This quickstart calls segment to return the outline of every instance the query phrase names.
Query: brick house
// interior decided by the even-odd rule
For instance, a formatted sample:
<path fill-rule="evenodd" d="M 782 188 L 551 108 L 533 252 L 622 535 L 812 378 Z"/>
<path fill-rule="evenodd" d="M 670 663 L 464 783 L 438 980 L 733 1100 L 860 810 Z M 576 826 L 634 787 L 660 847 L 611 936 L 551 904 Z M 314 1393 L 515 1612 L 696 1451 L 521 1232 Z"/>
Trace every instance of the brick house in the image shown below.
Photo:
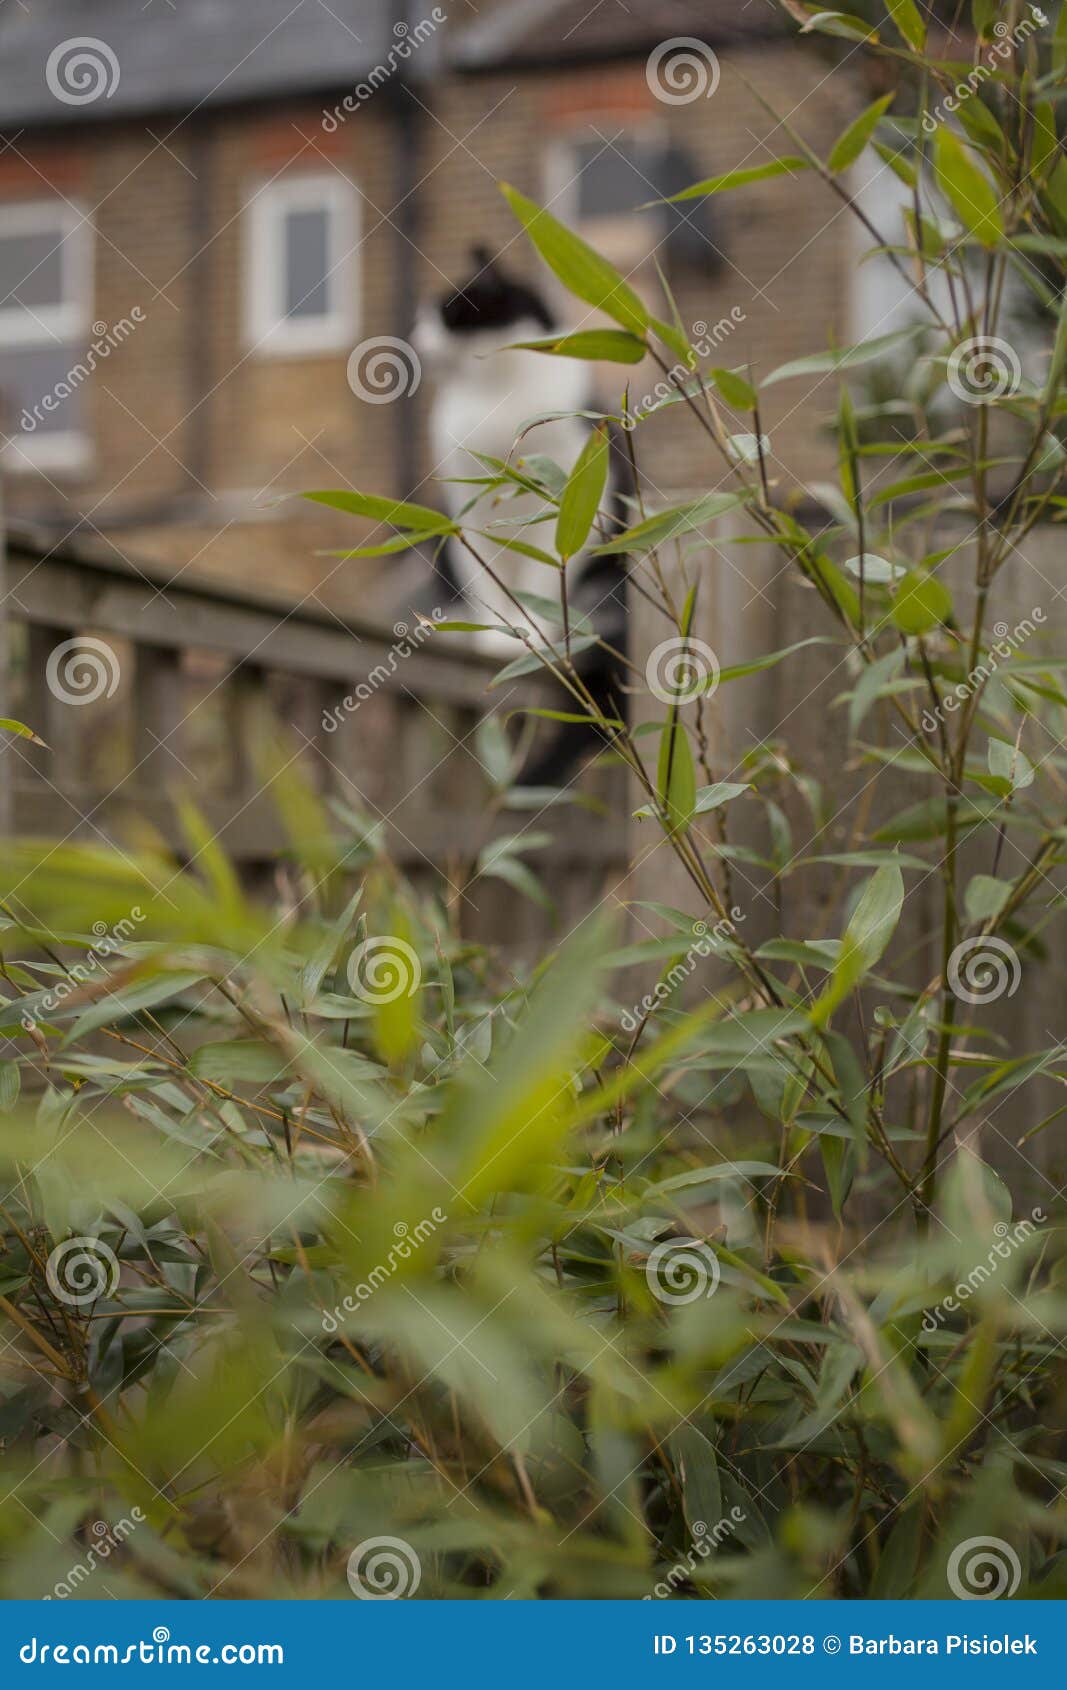
<path fill-rule="evenodd" d="M 313 486 L 347 485 L 433 500 L 423 430 L 429 387 L 400 372 L 411 391 L 385 405 L 360 372 L 381 337 L 406 342 L 418 299 L 464 277 L 473 239 L 498 247 L 516 268 L 537 272 L 495 184 L 505 177 L 579 228 L 644 288 L 663 264 L 687 326 L 707 324 L 718 362 L 766 371 L 845 332 L 855 248 L 839 204 L 814 176 L 783 177 L 675 215 L 632 208 L 691 181 L 792 150 L 745 86 L 747 79 L 824 154 L 863 98 L 763 0 L 659 0 L 653 9 L 603 0 L 487 0 L 434 7 L 382 0 L 95 0 L 90 17 L 80 0 L 0 0 L 0 386 L 8 508 L 56 531 L 101 532 L 131 555 L 166 567 L 318 597 L 338 610 L 375 606 L 375 565 L 338 564 L 320 552 L 355 540 L 354 526 L 285 496 Z M 824 445 L 798 409 L 797 383 L 772 389 L 765 417 L 779 476 L 800 485 L 828 471 Z M 700 442 L 671 411 L 648 429 L 643 464 L 664 494 L 707 475 Z M 697 89 L 672 79 L 674 43 L 696 45 Z M 601 373 L 602 394 L 617 400 L 618 371 Z"/>

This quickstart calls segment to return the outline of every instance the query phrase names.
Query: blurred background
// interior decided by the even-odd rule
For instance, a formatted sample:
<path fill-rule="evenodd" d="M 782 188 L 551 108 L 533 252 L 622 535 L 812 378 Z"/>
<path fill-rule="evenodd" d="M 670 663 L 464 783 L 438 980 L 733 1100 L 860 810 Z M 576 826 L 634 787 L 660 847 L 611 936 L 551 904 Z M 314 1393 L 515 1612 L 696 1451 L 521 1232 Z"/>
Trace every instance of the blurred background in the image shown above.
<path fill-rule="evenodd" d="M 438 7 L 381 0 L 4 0 L 0 8 L 0 363 L 8 513 L 62 535 L 102 536 L 142 564 L 314 599 L 344 614 L 380 605 L 379 565 L 324 562 L 319 548 L 353 542 L 353 525 L 280 497 L 312 487 L 349 485 L 434 501 L 424 422 L 433 395 L 408 347 L 417 306 L 467 278 L 473 241 L 545 284 L 496 186 L 504 178 L 572 224 L 652 297 L 663 268 L 687 329 L 706 324 L 717 362 L 768 369 L 880 321 L 888 307 L 877 273 L 859 270 L 857 243 L 839 201 L 812 175 L 766 181 L 739 198 L 642 211 L 635 208 L 704 177 L 763 162 L 789 148 L 747 83 L 824 152 L 868 92 L 804 41 L 773 0 L 665 0 L 643 7 L 603 0 L 459 0 Z M 794 387 L 765 418 L 780 472 L 803 487 L 828 466 Z M 700 477 L 700 439 L 668 414 L 642 436 L 644 470 L 666 496 Z M 600 398 L 618 408 L 619 369 L 599 376 Z M 399 343 L 391 383 L 373 356 Z M 705 54 L 694 73 L 683 61 L 687 41 Z"/>

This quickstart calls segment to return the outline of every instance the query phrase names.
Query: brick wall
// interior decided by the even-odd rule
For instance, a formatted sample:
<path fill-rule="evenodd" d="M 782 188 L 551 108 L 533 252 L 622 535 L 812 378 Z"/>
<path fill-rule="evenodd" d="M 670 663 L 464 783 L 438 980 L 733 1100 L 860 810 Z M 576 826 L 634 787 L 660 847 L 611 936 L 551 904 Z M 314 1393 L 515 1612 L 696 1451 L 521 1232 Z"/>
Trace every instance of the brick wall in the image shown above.
<path fill-rule="evenodd" d="M 151 124 L 156 140 L 139 126 L 94 127 L 91 146 L 24 137 L 0 159 L 0 197 L 41 197 L 52 188 L 92 212 L 95 233 L 93 320 L 111 324 L 139 305 L 146 319 L 92 379 L 86 399 L 95 457 L 84 475 L 9 478 L 12 510 L 90 522 L 137 557 L 302 595 L 315 590 L 336 609 L 363 607 L 372 593 L 377 565 L 326 560 L 317 551 L 358 541 L 355 525 L 281 497 L 309 487 L 344 484 L 401 494 L 401 435 L 422 441 L 430 390 L 390 406 L 361 405 L 348 388 L 345 356 L 267 357 L 247 346 L 242 315 L 246 200 L 262 180 L 288 170 L 337 170 L 357 182 L 362 199 L 359 339 L 408 331 L 398 319 L 396 132 L 389 91 L 381 90 L 329 134 L 320 102 Z M 422 118 L 412 255 L 421 294 L 433 296 L 466 273 L 469 242 L 487 240 L 532 275 L 538 269 L 496 187 L 501 176 L 541 199 L 546 144 L 588 122 L 612 133 L 651 116 L 686 145 L 700 173 L 713 174 L 792 149 L 744 87 L 743 74 L 824 153 L 847 120 L 838 77 L 823 87 L 823 61 L 796 43 L 736 51 L 723 65 L 715 97 L 676 109 L 652 100 L 642 63 L 544 74 L 451 78 L 417 91 L 429 112 Z M 814 176 L 777 179 L 722 199 L 719 226 L 725 259 L 715 276 L 678 275 L 678 307 L 686 325 L 745 315 L 714 360 L 764 373 L 785 359 L 826 346 L 830 329 L 842 327 L 850 254 L 841 207 Z M 803 383 L 771 389 L 764 416 L 778 475 L 787 485 L 827 474 L 828 453 L 805 408 Z M 717 476 L 702 439 L 676 408 L 641 431 L 642 461 L 651 483 L 665 492 Z M 633 372 L 633 393 L 642 392 L 646 371 Z"/>

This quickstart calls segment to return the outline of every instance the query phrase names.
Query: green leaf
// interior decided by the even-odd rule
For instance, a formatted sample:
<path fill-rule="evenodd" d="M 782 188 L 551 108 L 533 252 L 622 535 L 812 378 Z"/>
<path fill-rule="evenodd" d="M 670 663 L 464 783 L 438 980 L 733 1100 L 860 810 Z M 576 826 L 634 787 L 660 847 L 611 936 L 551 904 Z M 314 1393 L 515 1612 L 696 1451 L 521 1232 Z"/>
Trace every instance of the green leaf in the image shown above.
<path fill-rule="evenodd" d="M 825 11 L 814 12 L 807 20 L 800 33 L 815 32 L 854 41 L 878 40 L 878 33 L 864 20 L 854 15 L 839 11 Z"/>
<path fill-rule="evenodd" d="M 935 575 L 912 571 L 903 578 L 894 596 L 891 613 L 894 624 L 904 633 L 916 635 L 925 633 L 949 620 L 952 614 L 952 600 L 949 591 Z"/>
<path fill-rule="evenodd" d="M 905 1598 L 911 1594 L 918 1569 L 924 1518 L 924 1505 L 921 1501 L 899 1515 L 882 1549 L 870 1588 L 870 1597 L 877 1599 Z"/>
<path fill-rule="evenodd" d="M 440 512 L 421 505 L 392 500 L 385 497 L 341 490 L 310 491 L 302 495 L 307 500 L 354 515 L 365 517 L 376 522 L 386 522 L 399 529 L 414 530 L 424 534 L 458 533 L 454 523 Z"/>
<path fill-rule="evenodd" d="M 878 123 L 896 96 L 894 91 L 874 102 L 849 125 L 835 144 L 829 156 L 828 164 L 831 171 L 836 174 L 848 168 L 862 153 L 873 135 Z"/>
<path fill-rule="evenodd" d="M 106 1025 L 124 1020 L 144 1009 L 154 1007 L 196 984 L 204 977 L 200 970 L 169 973 L 128 986 L 115 993 L 108 993 L 90 1007 L 77 1019 L 68 1036 L 68 1042 L 73 1043 Z"/>
<path fill-rule="evenodd" d="M 1012 890 L 1012 883 L 984 874 L 976 874 L 970 880 L 964 893 L 964 904 L 969 921 L 981 923 L 997 918 L 1007 902 Z"/>
<path fill-rule="evenodd" d="M 692 814 L 697 815 L 711 812 L 751 789 L 748 785 L 729 782 L 719 782 L 700 788 L 696 791 Z M 656 813 L 650 805 L 644 805 L 634 812 L 635 819 L 648 819 Z"/>
<path fill-rule="evenodd" d="M 742 503 L 741 496 L 731 493 L 711 493 L 695 501 L 673 507 L 650 517 L 619 535 L 609 542 L 590 549 L 591 555 L 625 552 L 635 555 L 642 555 L 669 541 L 689 533 L 697 534 L 709 522 Z"/>
<path fill-rule="evenodd" d="M 885 0 L 886 10 L 899 33 L 908 45 L 921 52 L 924 46 L 926 37 L 926 26 L 914 0 Z"/>
<path fill-rule="evenodd" d="M 1008 782 L 1012 790 L 1019 790 L 1030 786 L 1036 777 L 1033 765 L 1023 752 L 1013 745 L 998 738 L 990 738 L 988 746 L 987 759 L 990 772 Z"/>
<path fill-rule="evenodd" d="M 899 921 L 904 897 L 904 883 L 899 869 L 895 864 L 880 867 L 868 882 L 859 899 L 846 929 L 845 942 L 852 942 L 860 952 L 865 972 L 873 967 L 886 950 Z"/>
<path fill-rule="evenodd" d="M 967 229 L 983 246 L 994 247 L 1003 238 L 1004 228 L 995 187 L 975 162 L 970 151 L 954 132 L 942 125 L 938 128 L 935 140 L 935 167 L 938 184 Z"/>
<path fill-rule="evenodd" d="M 591 434 L 571 472 L 561 498 L 555 536 L 556 550 L 565 562 L 580 552 L 588 537 L 602 500 L 607 480 L 610 449 L 606 426 L 601 425 Z"/>
<path fill-rule="evenodd" d="M 1 1060 L 0 1065 L 0 1112 L 5 1114 L 11 1111 L 18 1100 L 21 1088 L 21 1073 L 18 1063 L 12 1060 Z"/>
<path fill-rule="evenodd" d="M 506 183 L 501 183 L 501 190 L 544 261 L 575 297 L 605 312 L 626 329 L 643 338 L 649 326 L 649 313 L 638 295 L 615 269 L 580 238 L 547 212 Z"/>
<path fill-rule="evenodd" d="M 915 338 L 921 331 L 921 325 L 914 325 L 907 328 L 890 332 L 847 347 L 790 361 L 774 371 L 762 382 L 764 387 L 795 376 L 837 371 L 861 366 L 874 361 Z"/>
<path fill-rule="evenodd" d="M 493 677 L 489 684 L 490 691 L 513 679 L 532 673 L 543 671 L 549 658 L 547 652 L 527 651 L 524 655 L 509 663 Z M 598 643 L 592 635 L 583 635 L 571 640 L 571 656 L 577 655 Z"/>
<path fill-rule="evenodd" d="M 884 953 L 898 924 L 904 897 L 903 876 L 895 863 L 879 868 L 864 887 L 845 932 L 840 951 L 828 986 L 812 1008 L 812 1021 L 817 1026 L 825 1025 L 834 1010 Z"/>
<path fill-rule="evenodd" d="M 757 397 L 755 391 L 748 382 L 730 370 L 719 368 L 712 368 L 710 372 L 715 384 L 726 403 L 739 410 L 750 410 L 755 407 Z"/>
<path fill-rule="evenodd" d="M 285 1075 L 287 1068 L 286 1058 L 260 1039 L 222 1041 L 203 1045 L 189 1059 L 189 1071 L 200 1078 L 225 1083 L 228 1087 L 237 1081 L 260 1085 L 277 1081 Z"/>
<path fill-rule="evenodd" d="M 677 706 L 673 706 L 670 719 L 664 728 L 661 738 L 657 783 L 658 796 L 667 825 L 666 831 L 671 834 L 683 831 L 688 825 L 695 811 L 696 799 L 695 768 L 688 736 L 683 725 L 678 720 Z"/>
<path fill-rule="evenodd" d="M 0 730 L 28 739 L 33 743 L 46 748 L 44 741 L 39 738 L 33 730 L 16 720 L 7 718 L 0 718 Z"/>
<path fill-rule="evenodd" d="M 485 862 L 479 866 L 478 875 L 483 878 L 495 878 L 507 884 L 541 908 L 551 911 L 554 907 L 552 899 L 532 869 L 524 862 L 514 856 L 504 853 L 493 855 L 490 851 Z"/>
<path fill-rule="evenodd" d="M 838 644 L 828 636 L 811 636 L 791 645 L 745 663 L 722 668 L 718 676 L 718 684 L 760 673 L 772 668 L 797 651 L 816 644 Z"/>
<path fill-rule="evenodd" d="M 800 156 L 786 156 L 763 165 L 753 166 L 705 179 L 663 200 L 648 202 L 649 205 L 678 203 L 727 191 L 758 181 L 786 174 L 795 174 L 810 167 L 809 160 Z"/>
<path fill-rule="evenodd" d="M 647 355 L 648 349 L 645 341 L 623 330 L 595 329 L 580 331 L 562 336 L 552 336 L 532 341 L 513 343 L 514 348 L 582 360 L 603 361 L 631 365 L 639 364 Z"/>

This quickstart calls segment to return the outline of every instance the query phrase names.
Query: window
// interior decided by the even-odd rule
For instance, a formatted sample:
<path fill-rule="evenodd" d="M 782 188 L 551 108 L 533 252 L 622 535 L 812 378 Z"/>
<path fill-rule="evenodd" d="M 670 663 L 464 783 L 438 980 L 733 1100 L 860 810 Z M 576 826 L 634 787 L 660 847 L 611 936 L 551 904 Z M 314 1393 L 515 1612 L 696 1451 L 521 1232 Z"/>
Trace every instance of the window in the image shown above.
<path fill-rule="evenodd" d="M 0 425 L 7 440 L 6 460 L 10 468 L 74 468 L 88 460 L 88 442 L 84 427 L 84 396 L 82 385 L 90 315 L 90 229 L 76 209 L 59 200 L 0 205 Z"/>
<path fill-rule="evenodd" d="M 668 271 L 683 266 L 705 279 L 717 271 L 722 260 L 721 237 L 706 206 L 700 201 L 642 211 L 637 208 L 679 191 L 702 175 L 699 165 L 673 144 L 655 120 L 619 131 L 618 124 L 607 116 L 573 131 L 550 148 L 547 163 L 547 195 L 554 214 L 573 227 L 651 299 L 659 296 L 653 257 Z"/>
<path fill-rule="evenodd" d="M 350 347 L 357 323 L 357 270 L 355 248 L 358 236 L 357 194 L 351 182 L 333 174 L 285 176 L 257 189 L 249 200 L 246 290 L 246 338 L 256 351 L 267 354 L 294 355 L 343 350 Z"/>
<path fill-rule="evenodd" d="M 657 218 L 636 212 L 637 207 L 657 196 L 649 166 L 658 141 L 657 133 L 614 133 L 618 126 L 605 119 L 595 127 L 583 128 L 552 146 L 548 159 L 548 187 L 552 213 L 576 229 L 625 274 L 633 276 L 649 259 L 658 237 Z"/>

